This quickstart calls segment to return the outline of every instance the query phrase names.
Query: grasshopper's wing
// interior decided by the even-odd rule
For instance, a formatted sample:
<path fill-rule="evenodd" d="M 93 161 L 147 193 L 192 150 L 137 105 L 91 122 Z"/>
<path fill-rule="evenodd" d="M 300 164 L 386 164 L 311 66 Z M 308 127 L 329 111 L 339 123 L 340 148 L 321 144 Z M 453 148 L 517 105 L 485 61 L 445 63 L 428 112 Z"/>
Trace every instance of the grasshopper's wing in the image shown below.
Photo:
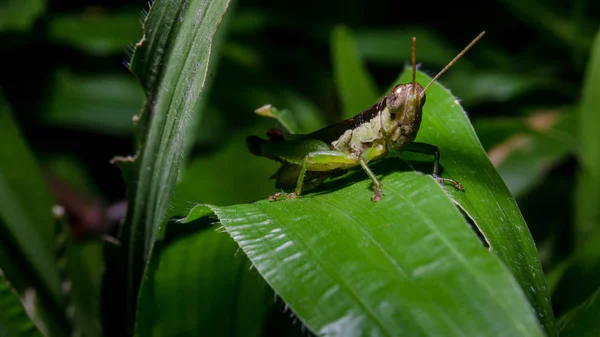
<path fill-rule="evenodd" d="M 356 128 L 362 124 L 369 121 L 380 113 L 385 107 L 385 98 L 384 100 L 379 101 L 372 106 L 353 117 L 333 124 L 322 129 L 316 131 L 308 135 L 310 138 L 317 139 L 329 144 L 339 139 L 347 130 L 351 130 Z"/>
<path fill-rule="evenodd" d="M 330 150 L 328 144 L 317 139 L 313 139 L 305 135 L 301 136 L 294 135 L 293 139 L 277 140 L 265 140 L 255 136 L 248 136 L 246 139 L 246 143 L 248 148 L 253 155 L 261 156 L 284 163 L 297 165 L 301 165 L 308 153 L 316 151 L 325 151 Z"/>

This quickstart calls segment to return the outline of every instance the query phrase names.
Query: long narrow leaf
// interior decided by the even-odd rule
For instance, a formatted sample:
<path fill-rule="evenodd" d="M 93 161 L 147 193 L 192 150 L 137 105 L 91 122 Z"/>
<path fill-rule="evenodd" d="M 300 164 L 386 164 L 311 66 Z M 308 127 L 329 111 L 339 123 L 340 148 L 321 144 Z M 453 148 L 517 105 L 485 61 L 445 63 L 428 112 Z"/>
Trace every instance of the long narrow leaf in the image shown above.
<path fill-rule="evenodd" d="M 586 71 L 586 76 L 583 89 L 581 107 L 578 122 L 579 132 L 578 136 L 580 149 L 578 156 L 581 167 L 579 172 L 576 193 L 576 231 L 575 240 L 580 244 L 584 242 L 600 228 L 600 193 L 600 134 L 597 129 L 600 122 L 600 97 L 597 93 L 600 89 L 600 29 L 593 44 Z"/>
<path fill-rule="evenodd" d="M 600 288 L 584 302 L 563 316 L 558 320 L 558 324 L 561 337 L 594 337 L 599 335 L 600 329 Z"/>
<path fill-rule="evenodd" d="M 28 316 L 18 296 L 13 290 L 0 269 L 0 312 L 2 313 L 0 316 L 0 335 L 3 336 L 26 337 L 31 337 L 42 336 L 36 326 Z"/>
<path fill-rule="evenodd" d="M 200 112 L 200 95 L 206 83 L 213 37 L 230 1 L 181 1 L 155 1 L 144 23 L 144 36 L 136 45 L 131 62 L 130 69 L 138 78 L 145 92 L 147 101 L 143 111 L 135 120 L 141 147 L 135 157 L 117 159 L 128 185 L 128 209 L 122 238 L 127 252 L 127 276 L 126 305 L 129 324 L 133 324 L 134 300 L 145 262 L 159 233 L 159 225 L 164 219 L 182 163 L 187 124 L 192 115 Z"/>
<path fill-rule="evenodd" d="M 44 280 L 55 299 L 59 298 L 59 282 L 58 275 L 53 267 L 52 251 L 54 223 L 52 213 L 53 202 L 36 161 L 25 142 L 2 97 L 0 97 L 0 149 L 0 218 L 3 230 L 8 234 L 2 240 L 12 237 L 14 244 L 20 249 L 36 272 L 40 280 Z"/>
<path fill-rule="evenodd" d="M 358 54 L 358 47 L 352 35 L 347 27 L 343 26 L 339 26 L 334 29 L 332 36 L 332 50 L 335 81 L 342 102 L 343 114 L 346 118 L 351 117 L 371 106 L 377 97 L 377 89 L 372 78 L 365 68 Z"/>
<path fill-rule="evenodd" d="M 13 286 L 22 294 L 25 288 L 33 287 L 42 305 L 40 309 L 46 314 L 52 325 L 66 329 L 66 319 L 64 315 L 63 299 L 60 287 L 60 281 L 56 266 L 54 246 L 54 236 L 55 224 L 52 213 L 53 202 L 36 161 L 15 122 L 4 99 L 0 95 L 0 267 Z M 51 328 L 51 334 L 57 331 Z"/>

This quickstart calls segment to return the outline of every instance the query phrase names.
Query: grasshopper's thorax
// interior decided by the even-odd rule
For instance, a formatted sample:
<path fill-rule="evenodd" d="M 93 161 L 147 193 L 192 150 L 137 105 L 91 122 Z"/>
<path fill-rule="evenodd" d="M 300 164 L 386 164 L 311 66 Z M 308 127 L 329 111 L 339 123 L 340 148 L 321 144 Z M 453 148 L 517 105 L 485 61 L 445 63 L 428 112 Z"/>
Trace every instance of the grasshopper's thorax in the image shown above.
<path fill-rule="evenodd" d="M 389 112 L 389 118 L 387 122 L 384 122 L 384 129 L 388 136 L 387 143 L 389 148 L 396 149 L 400 149 L 412 142 L 415 138 L 419 129 L 422 117 L 422 109 L 425 103 L 426 99 L 423 87 L 417 83 L 409 83 L 395 86 L 388 94 L 385 99 L 386 107 Z"/>

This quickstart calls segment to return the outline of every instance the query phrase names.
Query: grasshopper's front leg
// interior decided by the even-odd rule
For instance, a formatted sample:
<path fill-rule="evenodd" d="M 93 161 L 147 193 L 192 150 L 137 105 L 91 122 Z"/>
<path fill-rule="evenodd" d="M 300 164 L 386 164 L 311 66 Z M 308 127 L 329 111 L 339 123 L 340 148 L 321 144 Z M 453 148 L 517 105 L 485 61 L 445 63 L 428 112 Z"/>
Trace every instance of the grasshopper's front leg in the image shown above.
<path fill-rule="evenodd" d="M 457 189 L 462 191 L 464 188 L 462 184 L 455 180 L 447 178 L 442 178 L 439 174 L 439 159 L 440 155 L 438 147 L 430 144 L 423 143 L 417 142 L 412 142 L 403 150 L 406 151 L 425 154 L 434 156 L 434 161 L 433 170 L 432 174 L 433 178 L 441 184 L 447 183 L 453 185 Z"/>

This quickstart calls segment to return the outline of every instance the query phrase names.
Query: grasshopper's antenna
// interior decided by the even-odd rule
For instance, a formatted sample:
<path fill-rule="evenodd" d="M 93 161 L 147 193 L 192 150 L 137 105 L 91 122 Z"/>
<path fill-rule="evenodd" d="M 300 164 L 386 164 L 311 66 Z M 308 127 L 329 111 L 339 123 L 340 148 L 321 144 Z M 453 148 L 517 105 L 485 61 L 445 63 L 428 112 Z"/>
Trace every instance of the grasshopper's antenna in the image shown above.
<path fill-rule="evenodd" d="M 416 37 L 412 37 L 412 50 L 411 54 L 412 62 L 412 80 L 413 96 L 416 92 L 416 88 L 415 84 L 416 80 Z"/>
<path fill-rule="evenodd" d="M 483 31 L 468 45 L 451 61 L 429 82 L 422 92 L 421 96 L 423 96 L 432 83 L 433 83 L 446 71 L 461 57 L 479 40 L 482 38 L 485 33 L 485 31 Z M 414 69 L 413 71 L 413 84 L 414 82 Z"/>

